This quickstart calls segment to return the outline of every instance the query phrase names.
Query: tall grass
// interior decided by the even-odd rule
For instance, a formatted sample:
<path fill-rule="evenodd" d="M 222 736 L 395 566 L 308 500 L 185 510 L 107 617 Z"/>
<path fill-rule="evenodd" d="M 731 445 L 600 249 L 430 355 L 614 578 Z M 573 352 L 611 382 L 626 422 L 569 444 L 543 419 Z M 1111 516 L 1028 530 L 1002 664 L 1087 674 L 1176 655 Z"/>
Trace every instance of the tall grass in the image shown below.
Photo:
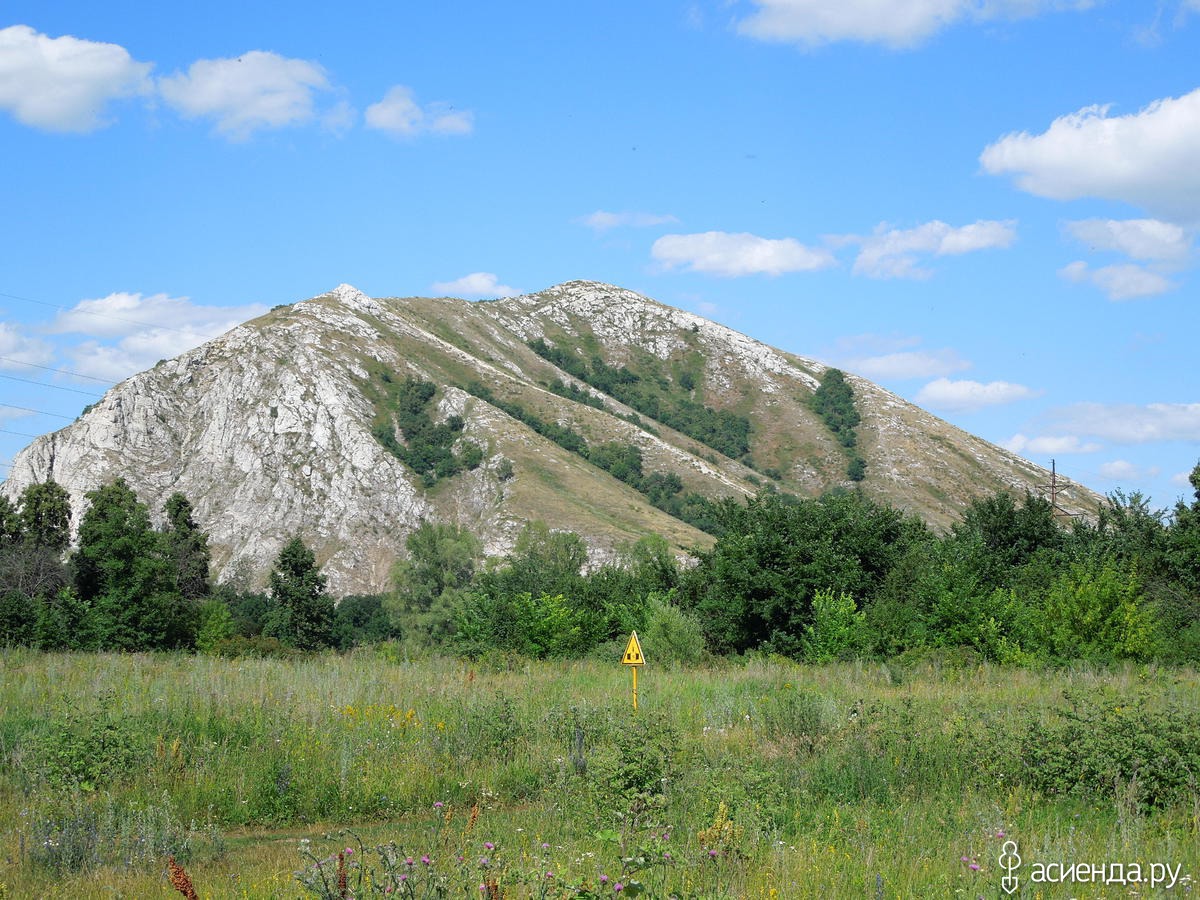
<path fill-rule="evenodd" d="M 2 896 L 169 897 L 167 855 L 185 864 L 202 897 L 297 897 L 305 891 L 293 873 L 348 847 L 381 878 L 382 850 L 390 844 L 463 884 L 497 878 L 508 896 L 575 896 L 582 889 L 610 893 L 618 878 L 701 897 L 998 896 L 1000 847 L 1016 839 L 1027 862 L 1167 862 L 1200 877 L 1200 803 L 1195 780 L 1146 777 L 1161 756 L 1177 768 L 1194 764 L 1187 748 L 1200 740 L 1155 724 L 1200 716 L 1200 681 L 1195 672 L 1153 669 L 1035 671 L 920 663 L 803 666 L 768 658 L 698 669 L 642 670 L 637 715 L 631 711 L 629 673 L 613 662 L 533 663 L 505 656 L 481 665 L 440 658 L 401 663 L 370 652 L 287 661 L 156 655 L 54 655 L 15 650 L 0 653 L 0 826 L 3 830 Z M 1048 756 L 1033 754 L 1031 740 L 1060 734 L 1080 696 L 1129 724 L 1135 750 L 1139 728 L 1158 741 L 1150 756 L 1122 759 L 1110 744 L 1077 739 Z M 480 868 L 484 841 L 501 848 Z M 358 835 L 323 839 L 345 826 Z"/>

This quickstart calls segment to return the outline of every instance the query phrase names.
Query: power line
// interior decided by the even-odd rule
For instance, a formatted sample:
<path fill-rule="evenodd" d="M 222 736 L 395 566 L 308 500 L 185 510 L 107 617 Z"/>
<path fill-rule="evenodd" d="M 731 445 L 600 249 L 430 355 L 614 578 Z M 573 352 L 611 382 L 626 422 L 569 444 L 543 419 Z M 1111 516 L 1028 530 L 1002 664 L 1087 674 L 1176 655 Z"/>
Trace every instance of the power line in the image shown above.
<path fill-rule="evenodd" d="M 0 403 L 0 408 L 6 408 L 15 409 L 36 414 L 47 415 L 65 419 L 72 421 L 78 416 L 69 416 L 42 410 L 33 409 L 6 403 Z"/>
<path fill-rule="evenodd" d="M 104 396 L 94 392 L 45 382 L 22 378 L 4 373 L 0 373 L 0 378 L 4 378 L 24 383 L 31 384 L 58 390 L 76 393 L 98 398 Z"/>
<path fill-rule="evenodd" d="M 42 436 L 37 434 L 25 433 L 4 428 L 0 428 L 0 433 L 14 435 L 31 438 L 36 438 Z"/>
<path fill-rule="evenodd" d="M 0 356 L 0 361 L 42 369 L 48 371 L 69 375 L 73 377 L 91 380 L 109 385 L 113 383 L 111 379 L 107 379 L 76 372 L 62 368 L 57 368 L 28 362 L 2 356 Z"/>
<path fill-rule="evenodd" d="M 191 331 L 155 323 L 150 323 L 114 315 L 110 313 L 102 313 L 34 299 L 4 292 L 0 292 L 0 297 L 31 303 L 73 313 L 89 315 L 113 320 L 146 328 L 167 330 L 191 336 L 197 336 L 211 340 L 219 336 L 203 334 L 197 331 Z"/>

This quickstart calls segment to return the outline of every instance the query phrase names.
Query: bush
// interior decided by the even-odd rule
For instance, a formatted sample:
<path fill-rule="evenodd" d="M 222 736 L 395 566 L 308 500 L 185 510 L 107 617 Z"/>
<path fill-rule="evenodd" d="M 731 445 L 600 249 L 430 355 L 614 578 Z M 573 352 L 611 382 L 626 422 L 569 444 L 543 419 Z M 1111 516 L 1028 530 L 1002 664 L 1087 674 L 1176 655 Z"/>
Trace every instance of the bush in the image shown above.
<path fill-rule="evenodd" d="M 1200 773 L 1200 714 L 1180 709 L 1170 701 L 1164 705 L 1151 704 L 1146 694 L 1125 698 L 1110 689 L 1089 692 L 1064 691 L 1066 707 L 1057 710 L 1051 721 L 1031 723 L 1025 733 L 1022 750 L 1029 782 L 1046 793 L 1084 796 L 1132 794 L 1141 808 L 1165 807 L 1197 796 L 1197 779 Z"/>
<path fill-rule="evenodd" d="M 33 741 L 29 762 L 33 773 L 54 788 L 91 792 L 136 770 L 149 754 L 149 743 L 135 729 L 131 720 L 112 711 L 112 694 L 101 696 L 100 709 L 92 711 L 69 709 L 51 719 L 45 731 Z"/>
<path fill-rule="evenodd" d="M 694 664 L 700 662 L 706 652 L 702 626 L 698 618 L 673 604 L 673 591 L 665 595 L 655 592 L 648 595 L 646 602 L 646 622 L 643 643 L 655 663 L 675 663 Z"/>
<path fill-rule="evenodd" d="M 844 593 L 836 595 L 830 590 L 819 591 L 812 596 L 813 623 L 806 627 L 802 645 L 803 656 L 807 661 L 820 663 L 849 658 L 858 653 L 864 648 L 867 636 L 866 615 L 858 611 L 853 597 Z"/>

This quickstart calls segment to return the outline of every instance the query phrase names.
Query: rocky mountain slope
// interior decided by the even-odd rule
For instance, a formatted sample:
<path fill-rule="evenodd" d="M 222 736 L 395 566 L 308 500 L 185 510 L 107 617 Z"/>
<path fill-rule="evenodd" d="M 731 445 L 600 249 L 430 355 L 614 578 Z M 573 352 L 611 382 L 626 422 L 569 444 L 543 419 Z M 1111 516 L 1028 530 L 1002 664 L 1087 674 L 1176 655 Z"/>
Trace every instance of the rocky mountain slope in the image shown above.
<path fill-rule="evenodd" d="M 337 593 L 382 590 L 408 533 L 424 519 L 462 524 L 480 536 L 489 555 L 505 553 L 529 518 L 582 534 L 597 562 L 646 533 L 662 534 L 680 552 L 712 541 L 668 503 L 653 504 L 650 489 L 578 448 L 638 448 L 643 475 L 675 498 L 745 496 L 767 485 L 805 495 L 848 485 L 845 449 L 809 404 L 825 369 L 820 363 L 774 349 L 723 326 L 610 285 L 572 281 L 535 294 L 483 303 L 444 298 L 372 299 L 350 286 L 272 312 L 117 385 L 70 426 L 36 440 L 18 455 L 2 491 L 14 499 L 28 483 L 52 477 L 71 492 L 75 524 L 84 511 L 84 493 L 122 474 L 156 514 L 173 491 L 187 494 L 210 537 L 217 574 L 261 583 L 282 543 L 298 532 L 313 546 Z M 858 450 L 867 464 L 861 488 L 871 497 L 917 513 L 936 526 L 949 525 L 971 499 L 1000 489 L 1041 493 L 1050 473 L 962 431 L 863 379 L 848 375 L 859 413 Z M 1058 501 L 1069 512 L 1095 512 L 1098 496 L 1078 486 L 1066 486 Z M 432 427 L 424 435 L 444 448 L 439 468 L 418 469 L 427 440 L 410 430 L 418 419 Z M 424 407 L 413 392 L 421 384 L 431 385 Z"/>

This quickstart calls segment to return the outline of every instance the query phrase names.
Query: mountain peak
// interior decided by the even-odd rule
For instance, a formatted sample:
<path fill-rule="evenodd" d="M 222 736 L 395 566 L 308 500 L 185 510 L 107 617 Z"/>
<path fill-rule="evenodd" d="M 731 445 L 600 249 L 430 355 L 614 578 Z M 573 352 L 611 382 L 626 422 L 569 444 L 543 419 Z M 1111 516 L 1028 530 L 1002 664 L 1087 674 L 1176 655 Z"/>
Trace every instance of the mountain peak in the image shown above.
<path fill-rule="evenodd" d="M 845 448 L 810 407 L 823 366 L 616 285 L 578 279 L 531 294 L 478 304 L 430 298 L 374 299 L 347 283 L 304 302 L 297 314 L 266 315 L 243 325 L 226 338 L 116 386 L 103 401 L 58 433 L 37 439 L 18 455 L 0 492 L 14 500 L 25 486 L 51 475 L 72 495 L 72 522 L 80 522 L 88 492 L 121 475 L 156 513 L 174 490 L 187 495 L 209 536 L 217 572 L 261 582 L 279 548 L 298 532 L 311 544 L 337 593 L 381 591 L 410 531 L 424 520 L 458 524 L 477 534 L 491 557 L 510 551 L 523 523 L 533 518 L 583 536 L 595 564 L 646 534 L 662 535 L 679 554 L 710 541 L 685 516 L 691 502 L 748 496 L 765 486 L 806 496 L 849 485 Z M 957 429 L 862 379 L 853 379 L 858 448 L 867 465 L 860 489 L 944 527 L 975 497 L 997 489 L 1037 490 L 1050 473 Z M 417 470 L 422 434 L 406 434 L 416 420 L 454 442 L 453 460 L 474 459 L 470 465 Z M 599 462 L 616 450 L 637 456 L 638 480 L 618 478 Z M 414 384 L 430 394 L 403 429 L 394 412 Z M 1058 499 L 1072 512 L 1094 508 L 1095 496 L 1078 489 Z M 676 491 L 657 503 L 634 484 L 655 478 Z M 543 355 L 529 343 L 543 337 L 557 355 Z"/>

